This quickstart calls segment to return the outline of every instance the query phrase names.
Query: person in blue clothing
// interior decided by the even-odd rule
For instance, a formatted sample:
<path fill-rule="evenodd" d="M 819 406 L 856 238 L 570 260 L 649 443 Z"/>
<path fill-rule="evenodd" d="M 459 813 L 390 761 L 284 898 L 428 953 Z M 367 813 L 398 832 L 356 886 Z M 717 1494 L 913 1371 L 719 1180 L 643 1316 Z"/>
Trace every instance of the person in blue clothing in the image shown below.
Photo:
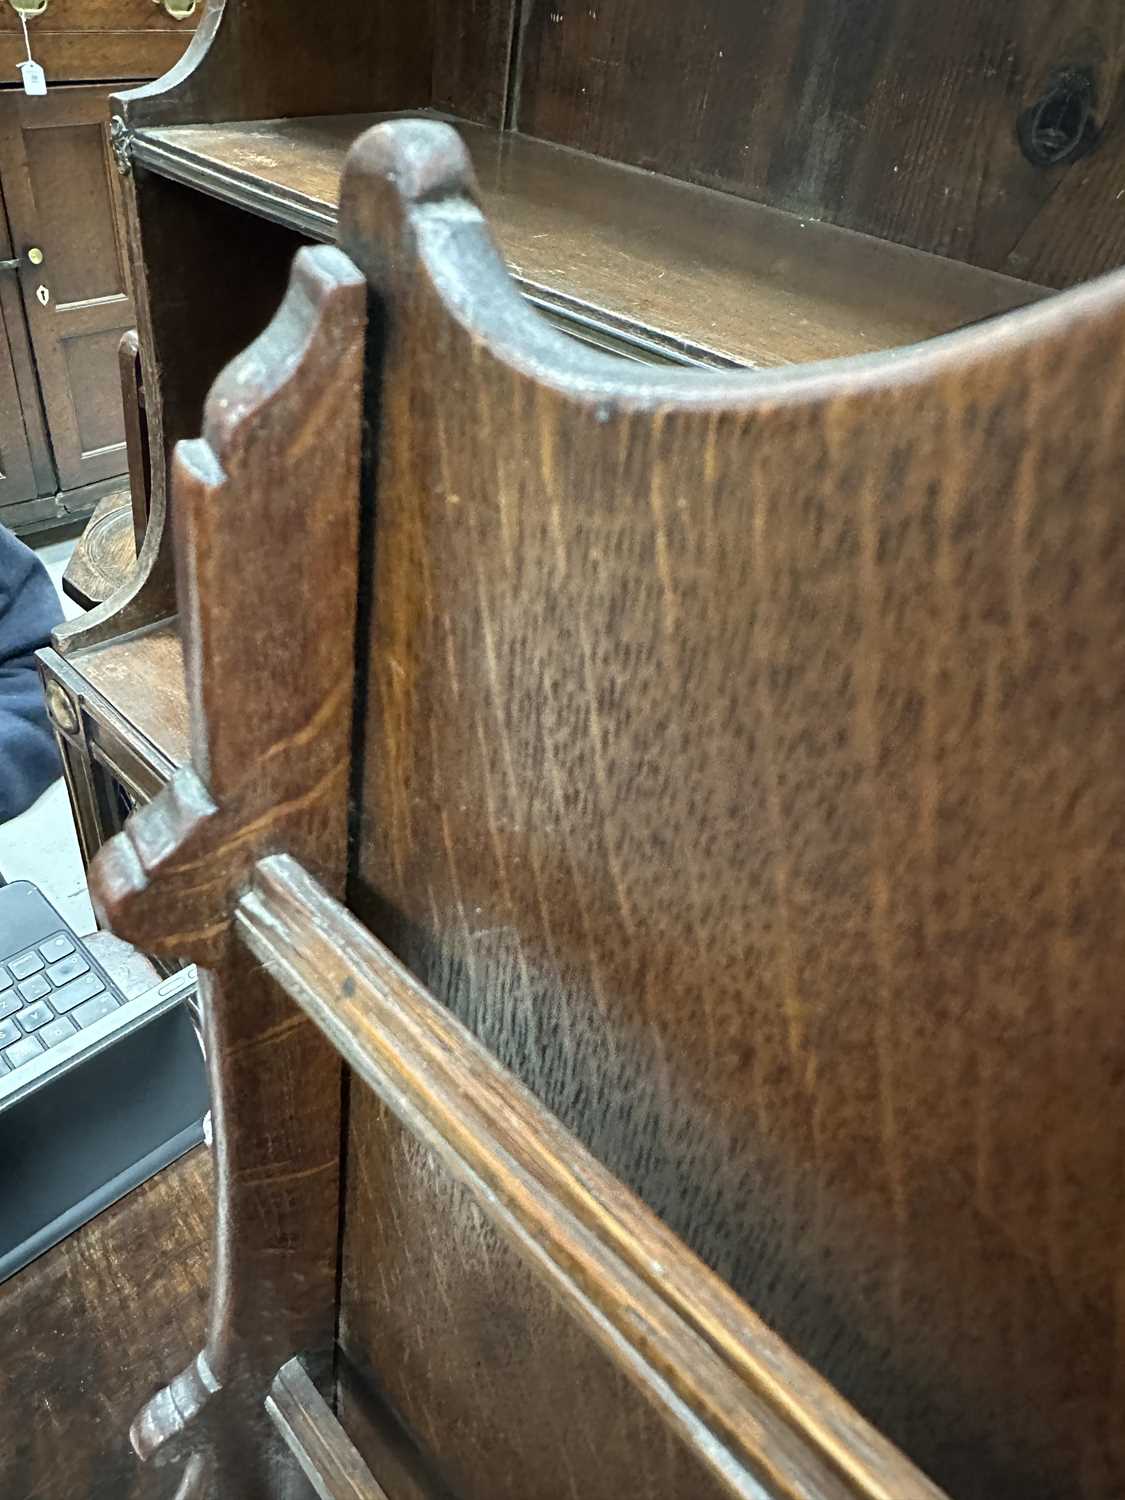
<path fill-rule="evenodd" d="M 42 688 L 35 664 L 35 650 L 49 644 L 52 630 L 63 616 L 57 593 L 39 558 L 0 524 L 0 823 L 14 817 L 30 806 L 62 770 L 48 720 Z"/>

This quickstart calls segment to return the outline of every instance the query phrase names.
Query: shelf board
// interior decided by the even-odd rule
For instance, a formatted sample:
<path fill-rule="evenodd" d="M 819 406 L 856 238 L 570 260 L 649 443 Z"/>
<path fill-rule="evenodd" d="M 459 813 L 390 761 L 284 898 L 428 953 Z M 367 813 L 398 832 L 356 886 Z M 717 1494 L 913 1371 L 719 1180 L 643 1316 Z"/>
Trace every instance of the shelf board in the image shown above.
<path fill-rule="evenodd" d="M 175 766 L 185 765 L 190 759 L 190 734 L 183 647 L 176 618 L 101 645 L 76 651 L 69 659 L 74 668 L 106 699 L 125 720 Z"/>
<path fill-rule="evenodd" d="M 472 155 L 485 211 L 520 288 L 550 318 L 575 336 L 634 358 L 691 365 L 767 367 L 865 353 L 913 343 L 1037 300 L 1049 291 L 1002 275 L 529 138 L 454 120 Z M 359 134 L 387 115 L 319 117 L 141 130 L 131 140 L 134 162 L 322 241 L 334 239 L 341 171 L 347 151 Z"/>

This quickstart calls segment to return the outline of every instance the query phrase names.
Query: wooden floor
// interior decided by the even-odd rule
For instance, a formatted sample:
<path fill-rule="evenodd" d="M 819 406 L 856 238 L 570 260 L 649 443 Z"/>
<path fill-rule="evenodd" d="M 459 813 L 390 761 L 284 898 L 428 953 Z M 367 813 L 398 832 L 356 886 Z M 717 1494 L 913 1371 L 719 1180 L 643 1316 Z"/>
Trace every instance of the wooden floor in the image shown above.
<path fill-rule="evenodd" d="M 0 1494 L 7 1500 L 172 1500 L 179 1473 L 141 1470 L 128 1442 L 129 1423 L 145 1401 L 192 1357 L 203 1344 L 212 1214 L 212 1170 L 210 1154 L 202 1147 L 169 1168 L 0 1287 Z"/>

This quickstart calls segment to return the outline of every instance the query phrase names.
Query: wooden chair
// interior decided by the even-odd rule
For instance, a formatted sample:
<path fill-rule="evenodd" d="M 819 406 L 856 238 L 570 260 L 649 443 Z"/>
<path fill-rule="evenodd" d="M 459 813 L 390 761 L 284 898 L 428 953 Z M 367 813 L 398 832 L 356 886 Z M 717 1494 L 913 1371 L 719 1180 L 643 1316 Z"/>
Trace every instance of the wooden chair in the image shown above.
<path fill-rule="evenodd" d="M 1026 1493 L 1110 1495 L 1125 1471 L 1120 1423 L 1125 1041 L 1119 1002 L 1125 850 L 1125 601 L 1120 491 L 1125 455 L 1125 274 L 909 352 L 770 373 L 644 370 L 576 345 L 541 321 L 515 291 L 480 213 L 464 148 L 444 124 L 406 120 L 376 127 L 348 158 L 338 248 L 303 249 L 275 322 L 211 389 L 202 438 L 177 448 L 173 509 L 194 760 L 95 860 L 93 889 L 111 927 L 143 948 L 205 965 L 220 1204 L 207 1349 L 137 1418 L 133 1442 L 143 1458 L 183 1466 L 182 1498 L 276 1496 L 644 1496 L 899 1500 Z"/>

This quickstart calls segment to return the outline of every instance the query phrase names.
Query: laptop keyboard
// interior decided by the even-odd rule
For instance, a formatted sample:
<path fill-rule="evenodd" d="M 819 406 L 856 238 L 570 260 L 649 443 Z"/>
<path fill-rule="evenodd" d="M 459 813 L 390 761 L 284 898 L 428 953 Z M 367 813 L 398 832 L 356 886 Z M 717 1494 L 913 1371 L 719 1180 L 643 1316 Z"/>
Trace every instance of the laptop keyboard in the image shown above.
<path fill-rule="evenodd" d="M 17 1070 L 118 1008 L 118 1002 L 67 933 L 60 933 L 0 964 L 0 1076 Z"/>

